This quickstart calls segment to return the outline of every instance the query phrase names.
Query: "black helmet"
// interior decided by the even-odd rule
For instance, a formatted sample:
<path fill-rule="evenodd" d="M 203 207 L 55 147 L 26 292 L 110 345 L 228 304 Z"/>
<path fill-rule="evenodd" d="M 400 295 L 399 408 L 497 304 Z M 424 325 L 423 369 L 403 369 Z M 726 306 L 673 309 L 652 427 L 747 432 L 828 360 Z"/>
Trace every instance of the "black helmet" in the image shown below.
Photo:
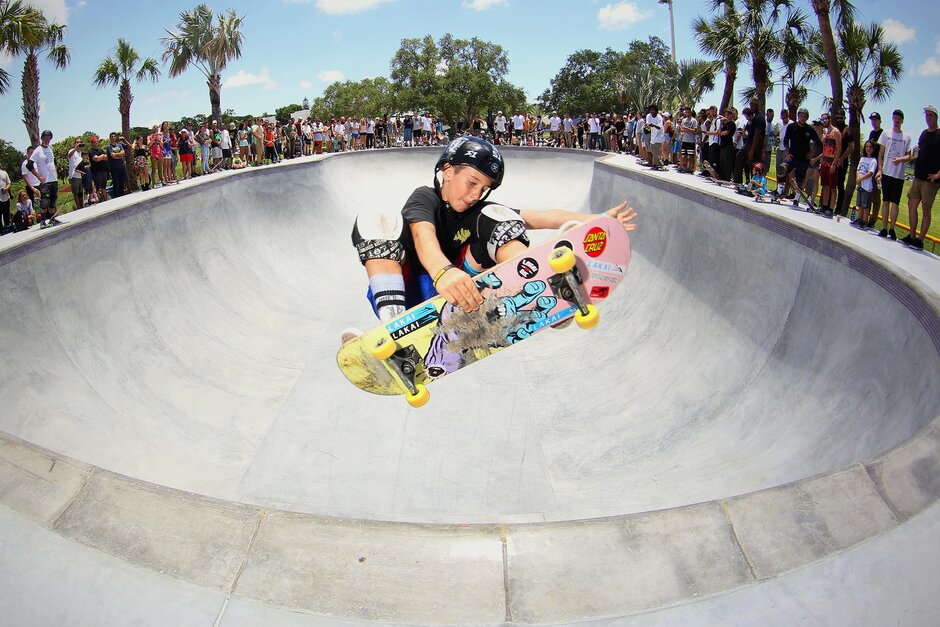
<path fill-rule="evenodd" d="M 490 187 L 490 191 L 494 190 L 501 184 L 504 173 L 504 164 L 502 156 L 496 148 L 486 140 L 472 137 L 458 137 L 449 143 L 441 155 L 435 167 L 435 187 L 438 188 L 437 174 L 446 164 L 457 165 L 469 165 L 494 181 Z"/>

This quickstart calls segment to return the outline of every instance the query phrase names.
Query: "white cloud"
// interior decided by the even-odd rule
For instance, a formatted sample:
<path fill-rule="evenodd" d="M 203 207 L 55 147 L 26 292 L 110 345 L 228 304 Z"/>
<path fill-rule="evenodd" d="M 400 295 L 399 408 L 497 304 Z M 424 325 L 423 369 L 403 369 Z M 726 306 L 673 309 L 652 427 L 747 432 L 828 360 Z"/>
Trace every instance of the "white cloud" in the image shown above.
<path fill-rule="evenodd" d="M 464 8 L 468 8 L 477 11 L 484 11 L 495 7 L 504 6 L 508 6 L 508 0 L 463 0 L 462 5 Z"/>
<path fill-rule="evenodd" d="M 322 82 L 330 83 L 342 81 L 345 79 L 345 74 L 338 70 L 327 70 L 320 72 L 317 76 L 318 80 Z"/>
<path fill-rule="evenodd" d="M 222 88 L 235 88 L 248 86 L 261 85 L 264 91 L 272 91 L 277 88 L 277 83 L 271 78 L 267 67 L 263 67 L 258 74 L 253 74 L 242 70 L 228 77 L 223 83 Z"/>
<path fill-rule="evenodd" d="M 330 15 L 339 15 L 360 13 L 374 8 L 379 5 L 396 1 L 394 0 L 316 0 L 316 5 L 319 10 Z"/>
<path fill-rule="evenodd" d="M 907 26 L 896 20 L 890 18 L 885 20 L 882 24 L 886 41 L 890 43 L 901 44 L 908 42 L 915 39 L 916 33 L 915 29 Z"/>
<path fill-rule="evenodd" d="M 916 73 L 921 76 L 940 76 L 940 60 L 934 57 L 928 57 L 922 64 L 917 67 Z"/>
<path fill-rule="evenodd" d="M 599 9 L 598 14 L 599 28 L 606 30 L 625 30 L 632 26 L 636 23 L 653 15 L 648 11 L 641 11 L 636 3 L 630 2 L 622 1 L 616 4 L 609 4 Z"/>
<path fill-rule="evenodd" d="M 301 80 L 298 86 L 300 90 L 307 91 L 312 89 L 313 85 L 312 81 L 306 80 Z"/>
<path fill-rule="evenodd" d="M 935 46 L 935 52 L 938 54 L 940 54 L 940 38 L 938 38 L 938 39 Z"/>
<path fill-rule="evenodd" d="M 64 0 L 29 0 L 28 4 L 40 10 L 49 21 L 65 25 L 67 25 L 69 12 L 68 8 Z"/>

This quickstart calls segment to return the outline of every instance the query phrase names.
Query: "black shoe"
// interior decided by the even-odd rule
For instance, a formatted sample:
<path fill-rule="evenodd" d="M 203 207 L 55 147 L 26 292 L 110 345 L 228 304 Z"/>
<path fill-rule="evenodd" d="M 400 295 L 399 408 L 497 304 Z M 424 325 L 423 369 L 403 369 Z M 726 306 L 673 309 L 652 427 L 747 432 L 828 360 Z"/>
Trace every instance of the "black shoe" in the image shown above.
<path fill-rule="evenodd" d="M 893 229 L 889 229 L 888 234 L 889 239 L 891 239 L 897 241 L 897 237 L 894 229 L 892 228 Z"/>
<path fill-rule="evenodd" d="M 867 227 L 872 229 L 876 226 L 877 218 L 870 218 L 868 222 Z"/>
<path fill-rule="evenodd" d="M 908 245 L 912 245 L 915 239 L 912 235 L 909 235 L 899 240 L 899 242 Z"/>
<path fill-rule="evenodd" d="M 913 240 L 910 246 L 915 249 L 919 250 L 923 250 L 924 248 L 924 244 L 923 239 L 915 238 L 913 238 Z"/>
<path fill-rule="evenodd" d="M 888 230 L 883 228 L 877 234 L 878 237 L 885 238 L 888 236 Z"/>

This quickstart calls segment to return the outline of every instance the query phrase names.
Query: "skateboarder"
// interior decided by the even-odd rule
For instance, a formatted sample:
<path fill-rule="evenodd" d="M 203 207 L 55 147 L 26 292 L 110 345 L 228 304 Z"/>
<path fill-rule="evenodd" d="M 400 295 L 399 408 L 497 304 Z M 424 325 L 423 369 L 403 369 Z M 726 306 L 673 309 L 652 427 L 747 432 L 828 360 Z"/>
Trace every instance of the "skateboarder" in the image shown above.
<path fill-rule="evenodd" d="M 515 210 L 486 200 L 487 196 L 502 183 L 504 172 L 503 157 L 491 143 L 479 138 L 460 137 L 449 143 L 434 168 L 434 187 L 422 186 L 413 192 L 399 213 L 382 210 L 358 215 L 352 234 L 352 241 L 369 276 L 368 297 L 379 320 L 386 321 L 439 293 L 450 303 L 470 311 L 477 309 L 484 299 L 471 278 L 475 275 L 525 250 L 529 243 L 526 229 L 556 229 L 569 221 L 582 222 L 592 216 L 559 209 L 545 211 Z M 606 213 L 618 218 L 626 231 L 634 231 L 636 213 L 623 202 Z M 344 340 L 356 334 L 353 329 L 344 333 Z"/>

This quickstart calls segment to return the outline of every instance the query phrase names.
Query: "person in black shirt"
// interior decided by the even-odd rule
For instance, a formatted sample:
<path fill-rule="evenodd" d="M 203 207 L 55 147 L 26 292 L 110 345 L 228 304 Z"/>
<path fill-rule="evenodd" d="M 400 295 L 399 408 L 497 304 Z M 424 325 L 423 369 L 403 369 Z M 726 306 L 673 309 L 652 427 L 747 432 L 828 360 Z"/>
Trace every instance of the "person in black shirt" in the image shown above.
<path fill-rule="evenodd" d="M 734 144 L 734 139 L 737 128 L 733 108 L 727 108 L 723 117 L 717 118 L 720 125 L 719 147 L 720 145 L 719 174 L 720 178 L 730 182 L 735 161 Z"/>
<path fill-rule="evenodd" d="M 435 166 L 434 187 L 421 186 L 412 193 L 400 213 L 381 209 L 357 216 L 351 239 L 369 277 L 368 297 L 379 320 L 387 321 L 439 293 L 451 304 L 470 311 L 476 310 L 484 300 L 472 277 L 524 251 L 529 242 L 525 229 L 556 229 L 569 221 L 583 221 L 592 216 L 560 209 L 539 211 L 515 210 L 486 200 L 488 194 L 502 183 L 504 169 L 502 156 L 492 144 L 479 138 L 461 137 L 450 142 Z M 607 211 L 608 215 L 618 218 L 626 231 L 634 231 L 636 214 L 625 202 Z M 344 342 L 357 334 L 350 330 L 343 334 Z"/>
<path fill-rule="evenodd" d="M 871 211 L 867 226 L 873 229 L 878 219 L 882 203 L 881 190 L 881 185 L 877 178 L 873 178 L 873 190 L 871 204 Z M 873 112 L 869 117 L 873 129 L 870 133 L 868 138 L 876 148 L 875 153 L 876 160 L 878 159 L 879 153 L 879 140 L 883 130 L 881 127 L 881 115 L 877 112 Z M 880 171 L 881 164 L 878 164 L 877 171 Z"/>
<path fill-rule="evenodd" d="M 837 177 L 837 197 L 835 213 L 844 217 L 847 217 L 847 209 L 844 205 L 845 199 L 845 181 L 848 169 L 851 164 L 851 156 L 854 154 L 857 143 L 857 139 L 852 131 L 851 127 L 847 126 L 845 122 L 845 115 L 841 112 L 837 112 L 833 117 L 834 124 L 842 134 L 841 143 L 841 153 L 836 162 L 838 166 Z"/>
<path fill-rule="evenodd" d="M 807 109 L 800 108 L 797 115 L 797 121 L 788 126 L 783 142 L 785 148 L 786 172 L 788 185 L 799 187 L 802 191 L 807 169 L 809 165 L 809 154 L 813 144 L 821 144 L 820 138 L 815 129 L 807 124 L 809 115 Z M 794 206 L 798 205 L 798 200 L 794 199 Z"/>
<path fill-rule="evenodd" d="M 93 135 L 90 139 L 92 147 L 88 152 L 92 177 L 99 201 L 104 201 L 108 199 L 107 191 L 108 175 L 108 157 L 106 153 L 98 147 L 99 138 Z"/>
<path fill-rule="evenodd" d="M 119 137 L 117 133 L 110 133 L 110 143 L 107 149 L 107 161 L 110 172 L 113 185 L 113 197 L 117 198 L 124 195 L 127 178 L 127 173 L 125 161 L 125 151 L 128 147 L 123 136 Z"/>
<path fill-rule="evenodd" d="M 918 141 L 918 150 L 914 170 L 914 179 L 908 194 L 908 206 L 911 234 L 901 240 L 914 248 L 923 249 L 923 241 L 930 227 L 932 206 L 940 186 L 940 128 L 938 128 L 938 111 L 934 106 L 930 105 L 924 108 L 927 127 L 921 134 Z M 918 235 L 918 205 L 923 208 L 923 218 Z"/>

